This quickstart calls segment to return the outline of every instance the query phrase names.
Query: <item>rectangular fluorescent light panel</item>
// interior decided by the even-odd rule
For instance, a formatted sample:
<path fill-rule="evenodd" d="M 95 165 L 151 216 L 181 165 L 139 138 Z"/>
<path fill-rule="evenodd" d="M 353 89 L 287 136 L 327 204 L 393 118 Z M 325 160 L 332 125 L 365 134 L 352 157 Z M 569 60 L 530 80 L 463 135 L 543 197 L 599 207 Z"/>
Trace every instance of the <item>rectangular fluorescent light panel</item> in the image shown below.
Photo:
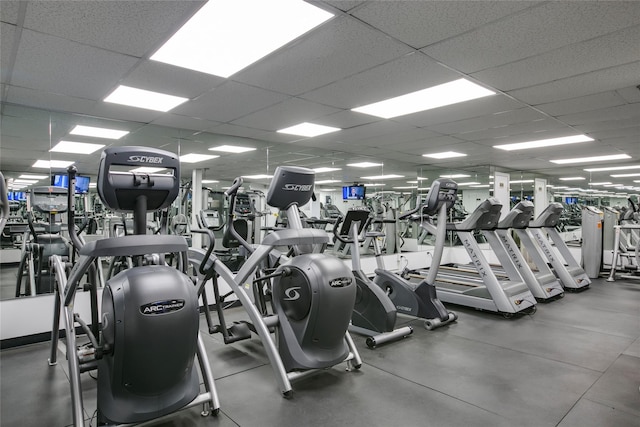
<path fill-rule="evenodd" d="M 477 185 L 470 185 L 471 188 L 488 188 L 491 186 L 488 184 L 481 184 Z"/>
<path fill-rule="evenodd" d="M 71 153 L 78 154 L 91 154 L 98 150 L 99 150 L 106 146 L 103 144 L 98 144 L 86 143 L 67 141 L 61 141 L 48 151 L 53 152 Z"/>
<path fill-rule="evenodd" d="M 598 186 L 604 185 L 611 184 L 611 182 L 590 182 L 589 185 L 593 185 Z"/>
<path fill-rule="evenodd" d="M 94 127 L 80 125 L 76 125 L 70 132 L 70 134 L 77 135 L 110 139 L 119 139 L 130 132 L 126 131 L 104 128 Z"/>
<path fill-rule="evenodd" d="M 179 157 L 180 162 L 189 163 L 196 163 L 220 157 L 217 155 L 211 155 L 201 154 L 191 153 L 189 154 L 183 155 Z"/>
<path fill-rule="evenodd" d="M 451 179 L 460 178 L 465 178 L 470 177 L 470 175 L 462 174 L 453 174 L 449 175 L 440 175 L 441 178 L 447 178 Z"/>
<path fill-rule="evenodd" d="M 346 165 L 350 167 L 366 168 L 379 166 L 383 166 L 383 164 L 381 163 L 364 162 L 361 162 L 357 163 L 351 163 Z"/>
<path fill-rule="evenodd" d="M 595 168 L 591 168 L 583 169 L 584 171 L 591 172 L 615 171 L 623 170 L 627 170 L 640 169 L 640 165 L 634 165 L 632 166 L 623 166 L 611 167 Z"/>
<path fill-rule="evenodd" d="M 558 179 L 561 181 L 570 181 L 583 180 L 587 179 L 584 177 L 562 177 Z"/>
<path fill-rule="evenodd" d="M 201 181 L 203 184 L 207 184 L 218 183 L 220 182 L 217 180 L 203 180 Z"/>
<path fill-rule="evenodd" d="M 366 187 L 371 187 L 384 186 L 387 184 L 379 183 L 367 183 L 363 185 Z"/>
<path fill-rule="evenodd" d="M 220 0 L 210 0 L 177 31 L 169 40 L 152 55 L 150 59 L 201 72 L 227 78 L 331 18 L 333 14 L 299 0 L 283 0 L 275 1 L 253 0 L 236 1 Z"/>
<path fill-rule="evenodd" d="M 537 140 L 525 142 L 492 146 L 495 148 L 508 151 L 526 149 L 546 147 L 569 144 L 593 141 L 593 139 L 584 135 L 575 135 L 569 136 L 541 140 Z"/>
<path fill-rule="evenodd" d="M 325 180 L 315 181 L 315 184 L 323 184 L 336 183 L 341 181 L 339 180 L 327 179 L 329 180 Z"/>
<path fill-rule="evenodd" d="M 402 178 L 405 176 L 401 175 L 400 175 L 391 174 L 387 175 L 369 176 L 361 177 L 361 179 L 370 179 L 374 180 L 383 179 L 389 179 Z"/>
<path fill-rule="evenodd" d="M 38 182 L 38 180 L 17 179 L 15 179 L 12 181 L 14 185 L 15 184 L 29 185 L 34 184 Z"/>
<path fill-rule="evenodd" d="M 450 82 L 417 91 L 378 102 L 351 109 L 354 111 L 387 119 L 458 103 L 483 97 L 496 94 L 494 92 L 465 79 L 459 79 Z"/>
<path fill-rule="evenodd" d="M 319 173 L 323 173 L 336 171 L 341 170 L 341 168 L 325 167 L 320 167 L 318 168 L 313 168 L 314 172 Z"/>
<path fill-rule="evenodd" d="M 75 162 L 73 161 L 50 160 L 37 160 L 31 167 L 47 169 L 51 168 L 65 168 L 73 164 Z"/>
<path fill-rule="evenodd" d="M 429 154 L 424 154 L 421 156 L 425 157 L 437 159 L 444 159 L 449 158 L 462 157 L 466 156 L 466 154 L 450 151 L 446 152 L 437 153 Z"/>
<path fill-rule="evenodd" d="M 610 176 L 615 178 L 632 177 L 640 176 L 640 173 L 629 173 L 627 174 L 611 174 Z"/>
<path fill-rule="evenodd" d="M 256 175 L 252 175 L 242 176 L 243 178 L 252 179 L 271 179 L 272 177 L 272 175 L 260 174 Z"/>
<path fill-rule="evenodd" d="M 276 131 L 279 133 L 291 134 L 296 135 L 308 137 L 313 137 L 337 131 L 342 129 L 333 127 L 321 125 L 305 122 L 283 129 Z"/>
<path fill-rule="evenodd" d="M 468 186 L 477 185 L 481 185 L 481 183 L 479 182 L 463 182 L 461 183 L 457 183 L 459 187 L 460 186 Z"/>
<path fill-rule="evenodd" d="M 251 147 L 247 147 L 228 145 L 220 145 L 222 146 L 212 147 L 208 149 L 211 151 L 218 151 L 232 153 L 242 153 L 256 150 L 256 148 Z"/>
<path fill-rule="evenodd" d="M 510 184 L 525 183 L 532 183 L 535 181 L 532 179 L 526 179 L 522 180 L 516 180 L 510 181 Z"/>
<path fill-rule="evenodd" d="M 49 178 L 49 175 L 39 175 L 27 174 L 23 174 L 19 176 L 19 178 L 24 179 L 39 180 L 47 178 Z"/>
<path fill-rule="evenodd" d="M 396 187 L 391 187 L 394 189 L 416 189 L 419 187 L 415 186 L 400 186 Z"/>
<path fill-rule="evenodd" d="M 628 159 L 632 157 L 626 154 L 615 154 L 617 155 L 612 155 L 598 156 L 577 158 L 561 159 L 550 160 L 550 162 L 557 164 L 585 163 L 593 162 Z"/>
<path fill-rule="evenodd" d="M 114 103 L 129 106 L 157 111 L 166 112 L 187 101 L 189 99 L 162 93 L 145 90 L 122 85 L 120 85 L 109 95 L 104 100 L 104 102 Z"/>

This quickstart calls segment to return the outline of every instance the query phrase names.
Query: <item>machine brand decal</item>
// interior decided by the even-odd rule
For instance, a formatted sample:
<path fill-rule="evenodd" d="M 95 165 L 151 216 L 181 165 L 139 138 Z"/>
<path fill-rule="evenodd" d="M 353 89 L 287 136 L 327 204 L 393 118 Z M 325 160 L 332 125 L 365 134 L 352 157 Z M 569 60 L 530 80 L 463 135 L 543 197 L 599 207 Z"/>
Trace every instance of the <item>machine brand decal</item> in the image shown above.
<path fill-rule="evenodd" d="M 543 251 L 543 252 L 547 257 L 549 261 L 549 262 L 553 263 L 554 261 L 554 256 L 548 246 L 548 242 L 545 242 L 546 239 L 538 233 L 533 233 L 536 240 Z"/>
<path fill-rule="evenodd" d="M 396 305 L 397 310 L 398 310 L 402 311 L 411 313 L 411 308 L 409 307 L 398 305 Z"/>
<path fill-rule="evenodd" d="M 133 155 L 128 157 L 128 162 L 145 163 L 159 164 L 163 163 L 163 157 L 149 156 L 145 156 Z"/>
<path fill-rule="evenodd" d="M 298 287 L 291 287 L 284 290 L 285 297 L 283 299 L 286 301 L 294 301 L 299 299 L 301 295 L 298 291 L 302 288 Z"/>
<path fill-rule="evenodd" d="M 510 243 L 505 235 L 500 235 L 500 237 L 503 243 L 515 266 L 521 270 L 522 266 L 514 249 Z"/>
<path fill-rule="evenodd" d="M 352 283 L 352 279 L 348 277 L 340 277 L 342 278 L 337 278 L 330 281 L 329 284 L 332 287 L 344 287 L 348 286 Z"/>
<path fill-rule="evenodd" d="M 283 189 L 283 190 L 290 191 L 297 191 L 304 192 L 311 191 L 313 186 L 312 184 L 303 185 L 299 184 L 284 184 Z"/>
<path fill-rule="evenodd" d="M 163 314 L 175 311 L 181 310 L 185 305 L 185 300 L 177 299 L 175 300 L 170 300 L 158 301 L 150 303 L 140 306 L 140 312 L 145 315 L 150 315 Z"/>
<path fill-rule="evenodd" d="M 484 268 L 478 256 L 472 247 L 470 242 L 468 239 L 464 239 L 463 244 L 467 250 L 469 255 L 479 274 L 483 277 L 487 276 L 487 273 Z"/>

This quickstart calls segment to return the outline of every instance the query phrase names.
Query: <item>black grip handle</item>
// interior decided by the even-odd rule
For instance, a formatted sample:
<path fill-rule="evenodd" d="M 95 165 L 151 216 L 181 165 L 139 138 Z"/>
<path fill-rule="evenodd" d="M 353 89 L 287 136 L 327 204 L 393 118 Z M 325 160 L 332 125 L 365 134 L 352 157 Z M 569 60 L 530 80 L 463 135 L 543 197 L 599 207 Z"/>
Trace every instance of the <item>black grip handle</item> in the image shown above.
<path fill-rule="evenodd" d="M 224 193 L 226 197 L 228 197 L 233 194 L 235 194 L 242 185 L 243 183 L 243 178 L 241 177 L 237 177 L 233 182 L 230 188 L 225 191 Z"/>

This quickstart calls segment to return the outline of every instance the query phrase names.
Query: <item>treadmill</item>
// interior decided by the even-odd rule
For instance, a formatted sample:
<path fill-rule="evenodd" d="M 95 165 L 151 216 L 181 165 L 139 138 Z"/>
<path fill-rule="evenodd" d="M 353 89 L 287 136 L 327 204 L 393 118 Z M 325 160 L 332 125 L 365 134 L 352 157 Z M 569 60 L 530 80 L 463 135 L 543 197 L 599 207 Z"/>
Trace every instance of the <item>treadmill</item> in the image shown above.
<path fill-rule="evenodd" d="M 584 270 L 575 259 L 555 227 L 558 223 L 563 210 L 562 203 L 553 202 L 533 221 L 529 223 L 528 228 L 515 230 L 527 252 L 534 260 L 535 264 L 540 266 L 549 262 L 565 290 L 577 291 L 584 290 L 590 285 L 591 281 Z M 547 239 L 547 234 L 551 240 Z"/>
<path fill-rule="evenodd" d="M 498 278 L 481 250 L 477 241 L 474 236 L 474 231 L 491 230 L 495 229 L 498 223 L 502 206 L 496 198 L 489 198 L 483 202 L 462 222 L 447 223 L 447 230 L 455 231 L 467 252 L 477 273 L 472 275 L 465 271 L 457 272 L 453 269 L 440 269 L 435 283 L 439 299 L 445 302 L 472 307 L 483 310 L 500 313 L 507 318 L 513 317 L 516 313 L 529 314 L 535 313 L 537 302 L 519 273 L 515 268 L 505 270 L 506 278 Z M 422 221 L 421 226 L 431 233 L 435 233 L 435 225 Z M 497 237 L 493 236 L 494 242 L 498 242 Z"/>
<path fill-rule="evenodd" d="M 517 269 L 537 301 L 548 301 L 564 296 L 564 291 L 560 282 L 546 262 L 540 262 L 540 259 L 533 258 L 536 270 L 531 269 L 513 238 L 510 229 L 521 230 L 526 228 L 534 214 L 534 206 L 532 202 L 524 200 L 518 203 L 513 208 L 499 223 L 495 230 L 485 230 L 483 233 L 496 253 L 507 254 L 510 260 L 509 265 Z M 496 236 L 503 248 L 495 248 L 492 241 Z"/>

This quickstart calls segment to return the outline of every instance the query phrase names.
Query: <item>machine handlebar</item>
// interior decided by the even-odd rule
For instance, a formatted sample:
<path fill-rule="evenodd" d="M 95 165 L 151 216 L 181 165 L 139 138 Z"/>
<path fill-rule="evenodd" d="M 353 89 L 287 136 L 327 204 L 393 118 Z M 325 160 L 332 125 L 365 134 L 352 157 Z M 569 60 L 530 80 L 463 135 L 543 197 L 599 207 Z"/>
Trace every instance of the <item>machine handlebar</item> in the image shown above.
<path fill-rule="evenodd" d="M 234 179 L 234 180 L 231 187 L 224 192 L 224 196 L 228 197 L 233 194 L 236 194 L 239 188 L 242 186 L 243 182 L 243 178 L 242 177 L 238 177 Z"/>

